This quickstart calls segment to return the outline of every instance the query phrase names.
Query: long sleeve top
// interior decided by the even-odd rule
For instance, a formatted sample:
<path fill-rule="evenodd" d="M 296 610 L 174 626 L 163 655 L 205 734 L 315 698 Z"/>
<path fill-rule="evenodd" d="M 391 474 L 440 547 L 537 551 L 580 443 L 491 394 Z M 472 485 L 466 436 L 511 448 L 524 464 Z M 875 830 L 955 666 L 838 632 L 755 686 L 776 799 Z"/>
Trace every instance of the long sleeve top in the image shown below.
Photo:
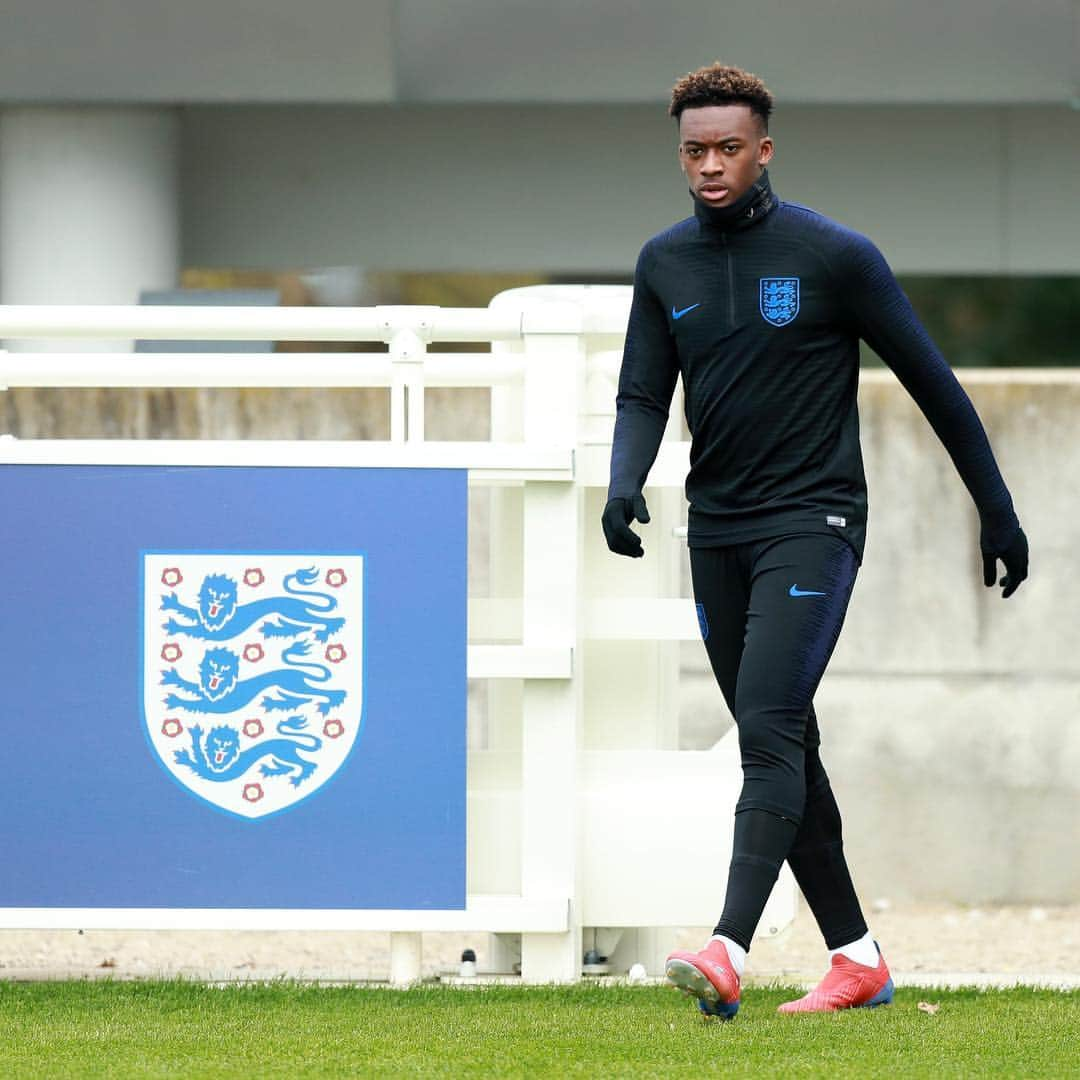
<path fill-rule="evenodd" d="M 856 400 L 861 337 L 893 371 L 921 409 L 949 453 L 980 514 L 985 537 L 999 549 L 1007 545 L 1020 525 L 981 422 L 964 390 L 920 322 L 879 250 L 865 237 L 805 207 L 777 200 L 766 174 L 730 208 L 708 207 L 695 200 L 695 214 L 647 241 L 637 261 L 632 304 L 619 379 L 609 498 L 641 492 L 660 445 L 677 377 L 683 377 L 686 419 L 692 438 L 686 492 L 690 504 L 689 542 L 692 547 L 724 546 L 795 531 L 840 533 L 861 557 L 865 539 L 867 501 Z"/>

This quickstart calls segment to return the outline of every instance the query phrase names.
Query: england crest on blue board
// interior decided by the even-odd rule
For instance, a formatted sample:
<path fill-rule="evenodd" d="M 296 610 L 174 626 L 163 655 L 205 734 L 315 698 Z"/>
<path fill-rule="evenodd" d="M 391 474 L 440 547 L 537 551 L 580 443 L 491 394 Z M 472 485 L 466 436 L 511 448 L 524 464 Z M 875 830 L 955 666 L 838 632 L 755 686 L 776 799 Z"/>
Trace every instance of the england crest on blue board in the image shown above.
<path fill-rule="evenodd" d="M 149 742 L 167 772 L 194 795 L 238 816 L 253 819 L 282 811 L 315 794 L 344 765 L 360 734 L 363 714 L 363 556 L 335 554 L 171 553 L 143 553 L 142 664 L 144 715 Z"/>
<path fill-rule="evenodd" d="M 772 277 L 760 279 L 759 290 L 759 305 L 761 313 L 765 320 L 774 326 L 781 327 L 791 323 L 799 313 L 800 305 L 800 279 L 796 277 Z"/>

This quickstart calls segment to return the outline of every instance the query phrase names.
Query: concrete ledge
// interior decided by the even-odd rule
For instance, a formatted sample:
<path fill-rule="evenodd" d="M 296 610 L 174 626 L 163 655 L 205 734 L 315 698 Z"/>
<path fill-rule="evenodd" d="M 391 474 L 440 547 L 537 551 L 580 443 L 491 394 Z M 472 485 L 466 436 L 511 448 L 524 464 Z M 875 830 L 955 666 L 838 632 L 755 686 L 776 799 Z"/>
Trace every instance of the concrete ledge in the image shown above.
<path fill-rule="evenodd" d="M 295 930 L 357 932 L 391 932 L 564 933 L 569 929 L 569 900 L 534 901 L 517 896 L 471 895 L 463 910 L 339 910 L 104 908 L 0 908 L 0 929 L 70 929 L 251 932 Z"/>

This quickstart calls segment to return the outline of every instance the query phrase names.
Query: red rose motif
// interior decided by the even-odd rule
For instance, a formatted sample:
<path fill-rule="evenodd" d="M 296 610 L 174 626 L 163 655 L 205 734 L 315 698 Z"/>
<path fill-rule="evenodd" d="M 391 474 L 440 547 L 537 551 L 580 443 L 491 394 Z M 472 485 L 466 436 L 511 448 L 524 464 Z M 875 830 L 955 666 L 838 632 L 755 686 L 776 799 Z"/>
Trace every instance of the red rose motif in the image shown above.
<path fill-rule="evenodd" d="M 169 718 L 164 721 L 161 729 L 163 734 L 169 738 L 173 738 L 179 735 L 183 730 L 183 726 L 180 720 L 176 718 Z"/>
<path fill-rule="evenodd" d="M 169 587 L 174 587 L 183 581 L 183 577 L 179 568 L 172 567 L 164 569 L 161 576 L 161 583 Z"/>
<path fill-rule="evenodd" d="M 175 643 L 167 643 L 162 647 L 161 654 L 162 660 L 172 663 L 178 660 L 183 656 L 182 651 L 179 645 Z"/>
<path fill-rule="evenodd" d="M 251 783 L 245 785 L 243 789 L 243 799 L 251 803 L 259 801 L 263 796 L 263 791 L 261 785 L 257 783 Z"/>
<path fill-rule="evenodd" d="M 243 733 L 250 738 L 256 738 L 262 735 L 264 730 L 262 722 L 259 718 L 251 718 L 243 723 Z"/>
<path fill-rule="evenodd" d="M 262 660 L 264 656 L 264 651 L 261 645 L 257 643 L 253 643 L 245 646 L 243 652 L 244 659 L 249 662 L 258 662 Z"/>
<path fill-rule="evenodd" d="M 325 652 L 325 659 L 332 663 L 340 663 L 346 658 L 347 654 L 344 646 L 337 644 L 327 645 Z"/>
<path fill-rule="evenodd" d="M 329 738 L 335 739 L 341 736 L 344 732 L 344 726 L 341 720 L 335 718 L 329 719 L 324 723 L 323 734 Z"/>
<path fill-rule="evenodd" d="M 246 586 L 257 587 L 264 583 L 265 577 L 260 568 L 249 568 L 245 570 L 243 579 Z"/>
<path fill-rule="evenodd" d="M 325 579 L 328 586 L 338 588 L 342 586 L 346 583 L 347 579 L 345 572 L 342 568 L 333 568 L 326 571 Z"/>

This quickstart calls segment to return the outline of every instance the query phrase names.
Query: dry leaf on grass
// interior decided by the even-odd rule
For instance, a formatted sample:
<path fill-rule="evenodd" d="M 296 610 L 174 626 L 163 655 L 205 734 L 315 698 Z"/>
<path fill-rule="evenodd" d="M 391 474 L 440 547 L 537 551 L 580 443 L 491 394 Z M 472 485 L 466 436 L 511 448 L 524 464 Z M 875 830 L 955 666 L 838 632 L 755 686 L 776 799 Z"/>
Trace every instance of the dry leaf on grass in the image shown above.
<path fill-rule="evenodd" d="M 920 1001 L 917 1005 L 918 1010 L 929 1015 L 935 1015 L 940 1009 L 940 1005 L 924 1001 Z"/>

